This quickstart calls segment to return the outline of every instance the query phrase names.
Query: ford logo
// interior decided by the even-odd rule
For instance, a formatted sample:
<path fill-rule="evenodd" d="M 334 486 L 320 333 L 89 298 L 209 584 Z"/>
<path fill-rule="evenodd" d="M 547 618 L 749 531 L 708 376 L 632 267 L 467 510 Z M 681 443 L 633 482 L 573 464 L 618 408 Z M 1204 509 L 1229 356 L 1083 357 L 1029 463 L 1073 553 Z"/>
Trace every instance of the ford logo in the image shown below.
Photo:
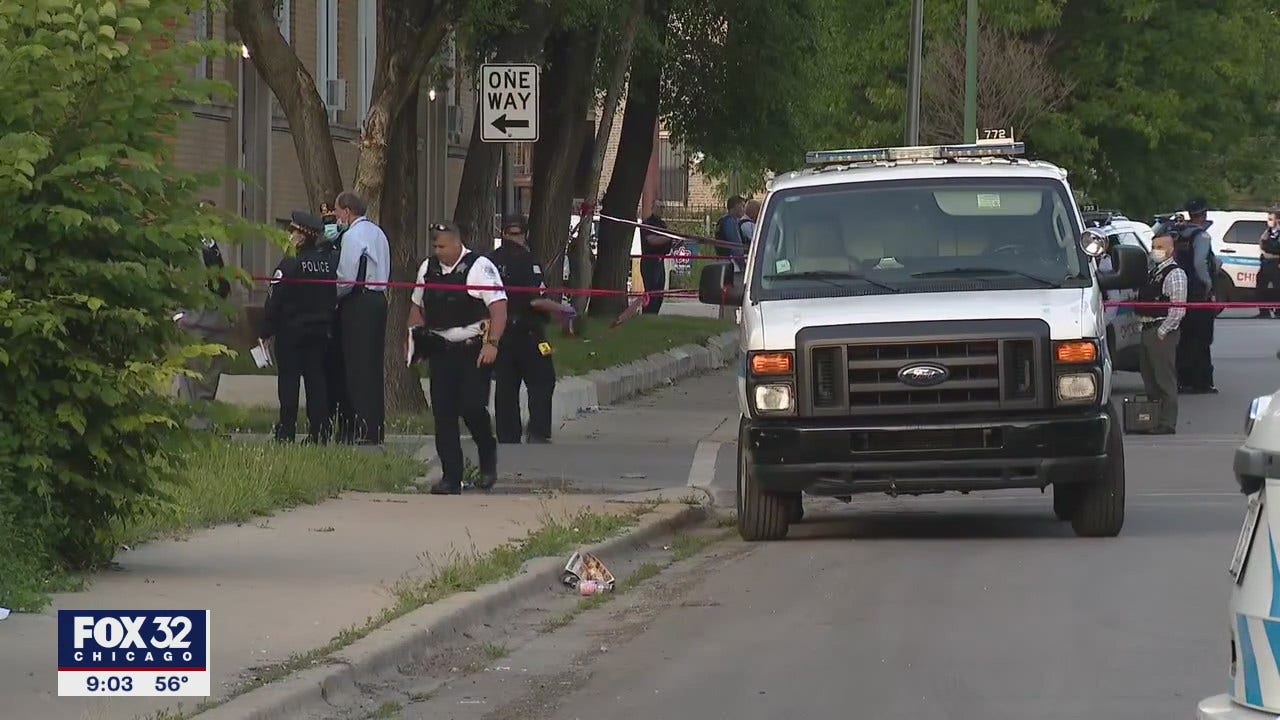
<path fill-rule="evenodd" d="M 926 387 L 936 385 L 945 381 L 949 376 L 949 372 L 945 367 L 934 364 L 914 364 L 902 368 L 897 375 L 900 382 L 915 387 Z"/>

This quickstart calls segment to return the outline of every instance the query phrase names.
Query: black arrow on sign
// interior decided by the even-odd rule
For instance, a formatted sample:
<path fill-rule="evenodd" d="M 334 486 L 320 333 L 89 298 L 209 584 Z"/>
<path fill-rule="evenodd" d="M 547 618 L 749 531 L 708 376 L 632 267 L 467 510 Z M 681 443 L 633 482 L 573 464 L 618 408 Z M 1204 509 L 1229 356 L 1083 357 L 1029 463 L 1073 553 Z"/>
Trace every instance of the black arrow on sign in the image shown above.
<path fill-rule="evenodd" d="M 500 132 L 506 134 L 509 128 L 528 128 L 530 124 L 528 120 L 523 120 L 508 119 L 507 115 L 504 113 L 492 121 L 491 125 Z"/>

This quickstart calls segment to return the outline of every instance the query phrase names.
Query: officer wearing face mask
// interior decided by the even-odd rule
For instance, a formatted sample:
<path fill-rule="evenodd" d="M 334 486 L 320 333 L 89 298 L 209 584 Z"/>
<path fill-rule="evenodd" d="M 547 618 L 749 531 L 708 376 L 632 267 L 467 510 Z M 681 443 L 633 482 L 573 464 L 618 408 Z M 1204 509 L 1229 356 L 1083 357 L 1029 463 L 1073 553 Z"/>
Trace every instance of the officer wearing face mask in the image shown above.
<path fill-rule="evenodd" d="M 274 274 L 264 309 L 264 326 L 260 336 L 263 341 L 274 337 L 278 374 L 279 420 L 275 428 L 275 441 L 292 442 L 296 434 L 300 382 L 305 380 L 309 442 L 324 443 L 331 438 L 331 422 L 326 361 L 328 356 L 337 297 L 336 284 L 337 255 L 331 243 L 323 238 L 323 222 L 311 213 L 296 211 L 292 213 L 291 238 L 298 254 L 282 259 Z"/>
<path fill-rule="evenodd" d="M 1274 302 L 1275 306 L 1261 308 L 1258 317 L 1267 318 L 1274 317 L 1280 320 L 1280 208 L 1274 208 L 1267 213 L 1267 226 L 1259 239 L 1260 253 L 1260 267 L 1257 277 L 1257 298 L 1259 302 Z"/>
<path fill-rule="evenodd" d="M 325 363 L 328 394 L 328 418 L 333 422 L 349 421 L 352 412 L 346 389 L 345 364 L 343 360 L 341 330 L 335 306 L 331 330 L 331 338 L 326 355 Z M 321 221 L 324 227 L 323 240 L 331 244 L 335 253 L 340 253 L 343 232 L 335 211 L 330 203 L 321 203 Z"/>
<path fill-rule="evenodd" d="M 1167 303 L 1186 303 L 1188 283 L 1187 274 L 1173 258 L 1174 238 L 1167 233 L 1154 237 L 1151 258 L 1154 265 L 1150 272 L 1147 284 L 1139 290 L 1137 302 L 1158 304 L 1152 307 L 1136 306 L 1135 311 L 1141 322 L 1140 370 L 1146 396 L 1159 403 L 1158 419 L 1151 434 L 1175 434 L 1178 411 L 1177 355 L 1180 336 L 1180 326 L 1187 311 L 1182 307 L 1170 307 Z"/>

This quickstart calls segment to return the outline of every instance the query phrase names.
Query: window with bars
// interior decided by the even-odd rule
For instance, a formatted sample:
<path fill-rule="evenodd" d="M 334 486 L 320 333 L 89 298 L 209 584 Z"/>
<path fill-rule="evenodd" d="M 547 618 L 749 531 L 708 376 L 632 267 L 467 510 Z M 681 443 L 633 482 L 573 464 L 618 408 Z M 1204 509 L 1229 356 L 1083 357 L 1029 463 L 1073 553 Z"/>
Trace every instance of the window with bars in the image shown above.
<path fill-rule="evenodd" d="M 673 205 L 687 205 L 689 192 L 689 163 L 685 155 L 672 141 L 670 137 L 665 134 L 659 138 L 658 150 L 659 154 L 659 183 L 658 202 Z"/>
<path fill-rule="evenodd" d="M 214 39 L 212 0 L 205 0 L 198 9 L 191 14 L 193 33 L 193 38 L 197 41 L 208 41 Z M 213 68 L 212 63 L 207 55 L 202 55 L 194 71 L 195 77 L 202 79 L 213 79 Z"/>

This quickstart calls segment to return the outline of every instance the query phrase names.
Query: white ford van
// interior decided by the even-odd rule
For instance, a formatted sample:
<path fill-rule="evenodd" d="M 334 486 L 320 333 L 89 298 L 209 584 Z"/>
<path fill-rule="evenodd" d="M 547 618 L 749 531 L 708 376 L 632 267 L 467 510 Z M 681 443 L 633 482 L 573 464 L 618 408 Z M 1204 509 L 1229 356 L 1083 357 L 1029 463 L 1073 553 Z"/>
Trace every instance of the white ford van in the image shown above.
<path fill-rule="evenodd" d="M 698 295 L 705 304 L 740 306 L 738 526 L 744 540 L 779 540 L 803 515 L 803 494 L 850 499 L 859 492 L 904 495 L 1053 486 L 1054 511 L 1082 536 L 1115 536 L 1123 527 L 1125 482 L 1122 428 L 1110 401 L 1111 362 L 1101 347 L 1106 332 L 1101 290 L 1137 288 L 1147 281 L 1147 254 L 1139 247 L 1121 244 L 1112 250 L 1112 272 L 1098 272 L 1090 260 L 1107 252 L 1104 234 L 1085 229 L 1064 170 L 1046 162 L 1022 160 L 1023 144 L 1005 141 L 995 144 L 810 152 L 808 169 L 773 178 L 744 275 L 727 262 L 703 268 Z"/>

